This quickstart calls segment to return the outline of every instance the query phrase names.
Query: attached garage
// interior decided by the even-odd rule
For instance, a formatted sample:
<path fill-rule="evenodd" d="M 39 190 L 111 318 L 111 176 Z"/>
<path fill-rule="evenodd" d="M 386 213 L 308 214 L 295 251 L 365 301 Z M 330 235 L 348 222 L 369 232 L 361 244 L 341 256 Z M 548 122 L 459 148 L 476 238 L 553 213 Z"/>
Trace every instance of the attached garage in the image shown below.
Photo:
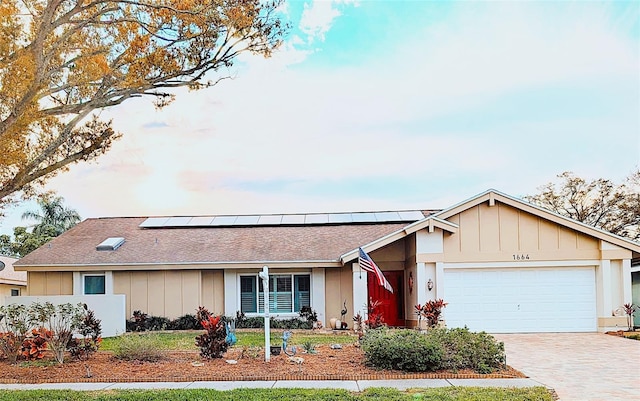
<path fill-rule="evenodd" d="M 466 326 L 475 331 L 482 330 L 495 333 L 558 332 L 588 332 L 597 330 L 596 289 L 595 267 L 578 267 L 558 268 L 511 268 L 489 269 L 445 269 L 444 295 L 448 305 L 444 311 L 447 327 L 462 327 Z"/>

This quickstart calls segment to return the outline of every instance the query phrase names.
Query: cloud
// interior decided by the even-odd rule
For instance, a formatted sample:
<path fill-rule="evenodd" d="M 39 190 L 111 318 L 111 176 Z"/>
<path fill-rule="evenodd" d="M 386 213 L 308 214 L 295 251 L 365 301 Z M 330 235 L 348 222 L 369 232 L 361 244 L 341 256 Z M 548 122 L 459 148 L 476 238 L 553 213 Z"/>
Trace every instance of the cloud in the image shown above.
<path fill-rule="evenodd" d="M 341 8 L 345 5 L 359 6 L 357 1 L 337 1 L 317 0 L 310 3 L 305 3 L 299 25 L 300 31 L 306 35 L 306 41 L 308 45 L 318 41 L 322 43 L 325 39 L 325 34 L 330 30 L 336 19 L 342 15 Z"/>
<path fill-rule="evenodd" d="M 376 41 L 369 56 L 356 63 L 317 67 L 309 55 L 331 38 L 328 34 L 346 6 L 335 2 L 315 2 L 301 10 L 300 29 L 274 58 L 266 60 L 245 56 L 234 72 L 236 77 L 209 90 L 179 93 L 177 102 L 161 111 L 155 111 L 149 101 L 135 100 L 105 113 L 126 136 L 95 165 L 78 165 L 50 185 L 75 204 L 91 204 L 92 214 L 137 214 L 273 212 L 418 207 L 443 207 L 491 187 L 518 195 L 529 193 L 564 169 L 615 178 L 639 163 L 636 145 L 640 127 L 637 119 L 639 54 L 635 41 L 613 25 L 607 9 L 591 6 L 537 3 L 459 3 L 444 20 L 422 25 L 419 16 L 406 24 L 416 24 L 411 35 Z M 403 181 L 382 197 L 380 190 L 364 183 Z M 549 88 L 570 94 L 561 98 L 567 112 L 550 113 L 559 99 Z M 611 107 L 601 107 L 590 99 L 610 99 Z M 532 99 L 535 94 L 538 100 L 518 103 L 512 99 Z M 344 188 L 363 187 L 358 195 Z M 361 8 L 374 7 L 376 2 L 364 2 Z M 87 190 L 78 193 L 78 182 Z"/>

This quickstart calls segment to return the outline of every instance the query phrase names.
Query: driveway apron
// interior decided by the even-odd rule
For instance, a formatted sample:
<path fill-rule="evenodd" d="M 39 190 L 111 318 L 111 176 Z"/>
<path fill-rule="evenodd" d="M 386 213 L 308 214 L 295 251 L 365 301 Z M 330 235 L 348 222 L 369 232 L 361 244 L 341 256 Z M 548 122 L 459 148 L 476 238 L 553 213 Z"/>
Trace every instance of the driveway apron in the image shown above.
<path fill-rule="evenodd" d="M 507 364 L 520 371 L 541 384 L 554 389 L 561 401 L 608 400 L 640 400 L 640 341 L 632 340 L 599 333 L 537 333 L 535 334 L 492 334 L 496 339 L 504 342 L 507 358 Z"/>

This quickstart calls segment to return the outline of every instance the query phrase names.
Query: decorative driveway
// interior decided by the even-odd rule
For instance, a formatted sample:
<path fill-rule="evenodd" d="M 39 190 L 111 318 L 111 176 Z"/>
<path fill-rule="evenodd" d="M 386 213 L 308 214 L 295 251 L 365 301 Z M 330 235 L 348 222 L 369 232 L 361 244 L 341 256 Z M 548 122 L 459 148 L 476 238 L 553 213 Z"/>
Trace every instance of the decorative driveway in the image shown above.
<path fill-rule="evenodd" d="M 492 334 L 497 339 L 504 342 L 507 356 L 507 364 L 519 370 L 534 380 L 555 390 L 561 401 L 624 400 L 640 400 L 640 341 L 632 340 L 599 333 L 540 333 L 538 334 Z"/>

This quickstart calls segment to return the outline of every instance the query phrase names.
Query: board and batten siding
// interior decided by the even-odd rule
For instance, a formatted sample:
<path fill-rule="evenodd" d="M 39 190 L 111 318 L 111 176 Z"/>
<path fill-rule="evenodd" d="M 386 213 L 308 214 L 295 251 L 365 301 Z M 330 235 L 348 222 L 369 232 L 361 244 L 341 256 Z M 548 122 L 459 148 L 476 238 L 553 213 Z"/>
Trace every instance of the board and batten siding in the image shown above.
<path fill-rule="evenodd" d="M 353 284 L 352 271 L 349 265 L 341 268 L 329 268 L 325 270 L 325 308 L 326 324 L 328 325 L 331 318 L 341 319 L 341 312 L 345 299 L 348 312 L 345 318 L 350 328 L 352 327 L 354 311 L 353 300 Z"/>
<path fill-rule="evenodd" d="M 468 209 L 447 219 L 447 220 L 460 226 L 457 234 L 444 236 L 444 262 L 465 262 L 514 261 L 516 256 L 528 256 L 530 260 L 587 260 L 600 259 L 599 240 L 504 204 L 498 202 L 493 206 L 483 203 Z"/>
<path fill-rule="evenodd" d="M 224 313 L 224 275 L 223 270 L 205 270 L 201 272 L 202 278 L 202 305 L 213 314 L 219 315 Z"/>
<path fill-rule="evenodd" d="M 114 294 L 124 294 L 126 298 L 126 310 L 127 316 L 132 316 L 133 311 L 139 310 L 150 315 L 166 317 L 172 319 L 188 314 L 195 314 L 200 303 L 201 295 L 201 271 L 197 270 L 173 271 L 135 271 L 127 272 L 113 271 L 114 289 Z"/>
<path fill-rule="evenodd" d="M 28 283 L 27 292 L 22 295 L 39 296 L 62 295 L 73 295 L 73 272 L 33 272 L 29 271 L 27 276 Z"/>

